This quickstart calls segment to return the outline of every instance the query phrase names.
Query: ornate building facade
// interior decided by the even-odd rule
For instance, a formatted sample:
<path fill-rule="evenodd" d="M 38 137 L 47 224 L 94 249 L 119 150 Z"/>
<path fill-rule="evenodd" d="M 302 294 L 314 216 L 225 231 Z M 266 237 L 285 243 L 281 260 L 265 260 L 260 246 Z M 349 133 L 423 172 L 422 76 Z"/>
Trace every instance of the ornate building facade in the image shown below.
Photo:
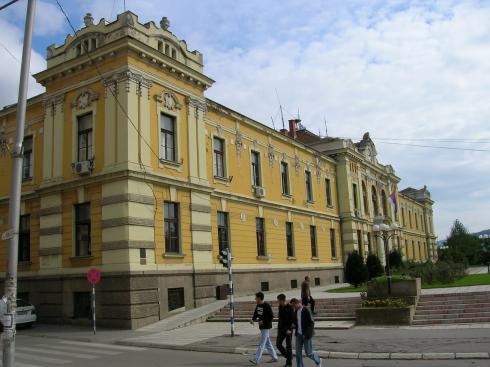
<path fill-rule="evenodd" d="M 432 222 L 432 203 L 428 191 L 408 189 L 399 193 L 393 167 L 378 164 L 374 145 L 367 135 L 358 145 L 346 140 L 317 137 L 290 121 L 290 129 L 279 132 L 205 97 L 204 93 L 214 82 L 203 73 L 203 54 L 188 50 L 186 43 L 169 31 L 169 20 L 140 24 L 135 14 L 124 12 L 115 21 L 94 23 L 90 14 L 84 18 L 85 26 L 74 36 L 68 36 L 62 45 L 48 47 L 47 68 L 34 76 L 47 90 L 28 101 L 25 137 L 19 254 L 19 293 L 37 306 L 40 319 L 55 322 L 84 322 L 90 311 L 90 292 L 84 275 L 89 267 L 98 267 L 104 272 L 98 297 L 100 324 L 133 328 L 154 322 L 173 313 L 205 304 L 216 298 L 216 286 L 226 283 L 226 275 L 218 259 L 219 249 L 232 248 L 237 293 L 296 288 L 307 273 L 318 285 L 342 281 L 344 255 L 351 251 L 384 253 L 371 232 L 377 214 L 401 225 L 399 246 L 409 260 L 433 259 L 435 246 Z M 9 155 L 2 155 L 0 165 L 0 232 L 6 231 L 11 163 Z M 15 105 L 0 110 L 0 138 L 7 147 L 15 132 Z M 7 245 L 0 241 L 0 273 L 6 270 Z M 386 204 L 390 194 L 395 193 L 395 205 Z"/>

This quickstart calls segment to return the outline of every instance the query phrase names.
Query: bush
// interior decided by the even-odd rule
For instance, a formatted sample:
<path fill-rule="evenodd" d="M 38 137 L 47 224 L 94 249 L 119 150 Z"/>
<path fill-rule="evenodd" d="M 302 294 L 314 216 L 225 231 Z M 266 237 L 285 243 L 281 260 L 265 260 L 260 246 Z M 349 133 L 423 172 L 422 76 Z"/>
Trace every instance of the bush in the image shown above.
<path fill-rule="evenodd" d="M 345 277 L 347 282 L 352 285 L 356 287 L 364 283 L 368 280 L 368 271 L 366 265 L 365 265 L 362 257 L 356 252 L 351 252 L 348 256 L 345 268 Z"/>
<path fill-rule="evenodd" d="M 400 308 L 407 307 L 407 303 L 401 299 L 399 298 L 386 298 L 382 299 L 366 299 L 362 301 L 362 307 L 385 307 Z"/>
<path fill-rule="evenodd" d="M 403 261 L 401 252 L 397 249 L 393 249 L 389 254 L 389 259 L 390 267 L 393 268 L 398 269 L 402 265 Z"/>
<path fill-rule="evenodd" d="M 372 279 L 377 277 L 383 274 L 384 270 L 382 265 L 378 256 L 374 254 L 369 254 L 366 260 L 367 271 L 368 270 L 369 279 Z"/>
<path fill-rule="evenodd" d="M 405 275 L 416 278 L 416 277 L 420 277 L 423 283 L 430 284 L 434 282 L 440 282 L 446 284 L 451 283 L 465 275 L 465 265 L 456 263 L 449 261 L 439 261 L 435 264 L 429 261 L 424 263 L 408 262 L 403 263 L 401 273 Z"/>

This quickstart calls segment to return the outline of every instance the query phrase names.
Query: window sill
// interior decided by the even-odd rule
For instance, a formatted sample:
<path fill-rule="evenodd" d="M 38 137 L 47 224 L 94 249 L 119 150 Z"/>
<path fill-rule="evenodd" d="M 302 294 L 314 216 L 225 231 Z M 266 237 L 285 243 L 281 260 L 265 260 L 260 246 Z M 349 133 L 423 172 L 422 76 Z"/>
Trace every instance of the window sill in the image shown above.
<path fill-rule="evenodd" d="M 272 258 L 268 256 L 257 256 L 256 259 L 260 261 L 268 261 Z"/>
<path fill-rule="evenodd" d="M 33 264 L 32 263 L 29 259 L 29 261 L 19 261 L 18 264 L 19 267 L 29 267 Z"/>
<path fill-rule="evenodd" d="M 164 253 L 163 256 L 165 258 L 184 258 L 185 256 L 185 254 L 181 253 Z"/>
<path fill-rule="evenodd" d="M 283 199 L 292 200 L 293 197 L 292 194 L 288 194 L 282 193 L 282 195 Z"/>
<path fill-rule="evenodd" d="M 314 256 L 310 258 L 312 259 L 311 260 L 315 261 L 319 261 L 321 259 L 318 257 Z"/>
<path fill-rule="evenodd" d="M 161 158 L 159 158 L 160 168 L 165 168 L 163 167 L 180 171 L 182 168 L 182 162 L 166 160 Z"/>
<path fill-rule="evenodd" d="M 91 255 L 87 255 L 83 256 L 74 256 L 70 257 L 70 260 L 73 261 L 77 261 L 88 260 L 93 259 L 93 256 Z"/>
<path fill-rule="evenodd" d="M 22 180 L 22 184 L 32 184 L 33 182 L 33 177 L 23 177 Z"/>
<path fill-rule="evenodd" d="M 331 260 L 337 260 L 337 257 L 331 257 Z"/>
<path fill-rule="evenodd" d="M 216 176 L 214 176 L 214 182 L 217 183 L 222 184 L 228 186 L 230 185 L 230 179 L 226 177 Z"/>
<path fill-rule="evenodd" d="M 298 259 L 294 256 L 288 256 L 287 259 L 289 261 L 295 261 Z"/>
<path fill-rule="evenodd" d="M 327 208 L 332 209 L 335 207 L 332 205 L 327 205 Z"/>
<path fill-rule="evenodd" d="M 306 200 L 306 203 L 309 204 L 315 204 L 315 201 L 311 200 Z"/>

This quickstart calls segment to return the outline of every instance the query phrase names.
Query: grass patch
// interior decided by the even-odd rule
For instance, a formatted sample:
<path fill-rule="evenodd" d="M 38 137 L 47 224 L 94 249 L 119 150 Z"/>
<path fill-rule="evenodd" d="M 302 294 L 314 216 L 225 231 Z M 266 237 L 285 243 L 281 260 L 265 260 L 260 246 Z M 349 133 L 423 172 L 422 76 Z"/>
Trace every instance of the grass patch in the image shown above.
<path fill-rule="evenodd" d="M 490 274 L 474 274 L 470 275 L 467 275 L 459 279 L 452 283 L 447 284 L 438 282 L 434 282 L 431 284 L 422 284 L 423 289 L 443 288 L 460 287 L 470 286 L 485 285 L 490 285 Z M 327 290 L 327 292 L 332 293 L 358 293 L 367 291 L 367 285 L 363 285 L 359 287 L 350 286 Z M 405 277 L 398 275 L 394 275 L 392 278 L 393 281 L 401 280 L 402 279 L 406 279 Z M 378 281 L 383 282 L 387 282 L 387 278 L 388 277 L 384 276 L 376 279 Z"/>

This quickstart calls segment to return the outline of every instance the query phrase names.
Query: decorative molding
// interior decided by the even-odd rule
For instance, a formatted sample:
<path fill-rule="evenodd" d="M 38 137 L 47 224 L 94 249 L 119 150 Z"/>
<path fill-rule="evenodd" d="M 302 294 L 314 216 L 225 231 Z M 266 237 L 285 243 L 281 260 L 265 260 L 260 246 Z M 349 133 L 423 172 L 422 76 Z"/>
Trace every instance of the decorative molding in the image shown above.
<path fill-rule="evenodd" d="M 86 108 L 91 106 L 92 102 L 97 101 L 99 97 L 99 94 L 93 91 L 89 88 L 87 88 L 77 95 L 77 96 L 71 103 L 71 107 L 80 110 L 86 109 Z"/>
<path fill-rule="evenodd" d="M 295 153 L 294 160 L 294 164 L 296 175 L 299 175 L 300 169 L 300 159 L 298 155 L 296 154 Z"/>
<path fill-rule="evenodd" d="M 154 227 L 154 220 L 152 219 L 143 218 L 129 217 L 122 217 L 120 218 L 102 220 L 101 228 L 102 226 L 103 230 L 105 228 L 109 228 L 121 226 L 132 225 L 137 226 Z"/>
<path fill-rule="evenodd" d="M 57 227 L 40 228 L 39 231 L 39 236 L 45 236 L 61 234 L 63 233 L 63 226 L 55 226 Z"/>
<path fill-rule="evenodd" d="M 210 232 L 212 231 L 212 227 L 210 225 L 198 224 L 192 224 L 191 229 L 193 231 Z"/>
<path fill-rule="evenodd" d="M 62 248 L 60 247 L 53 247 L 51 248 L 40 248 L 38 252 L 39 256 L 46 256 L 61 255 L 62 253 Z"/>
<path fill-rule="evenodd" d="M 133 202 L 142 204 L 155 205 L 155 200 L 153 196 L 145 195 L 130 193 L 115 195 L 102 198 L 101 205 L 109 205 L 113 204 L 129 202 Z"/>
<path fill-rule="evenodd" d="M 53 207 L 45 208 L 39 210 L 38 214 L 40 215 L 38 216 L 46 216 L 51 215 L 60 214 L 64 211 L 63 210 L 62 206 L 57 206 Z"/>
<path fill-rule="evenodd" d="M 212 251 L 213 249 L 213 248 L 212 244 L 203 244 L 195 243 L 193 244 L 192 245 L 192 250 L 197 251 Z"/>
<path fill-rule="evenodd" d="M 197 113 L 199 111 L 200 111 L 204 113 L 207 111 L 207 107 L 206 103 L 196 98 L 189 96 L 186 97 L 186 102 L 188 106 L 189 109 L 195 109 Z"/>
<path fill-rule="evenodd" d="M 235 135 L 235 141 L 236 153 L 239 160 L 241 156 L 241 152 L 243 148 L 243 137 L 241 132 L 237 128 Z"/>
<path fill-rule="evenodd" d="M 63 109 L 65 98 L 64 92 L 63 94 L 59 94 L 55 95 L 45 96 L 43 100 L 43 106 L 45 114 L 48 108 L 51 108 L 51 114 L 55 116 L 58 106 L 60 106 L 60 112 L 63 112 Z"/>
<path fill-rule="evenodd" d="M 194 204 L 190 204 L 190 208 L 192 211 L 204 213 L 211 213 L 211 207 L 206 205 Z"/>
<path fill-rule="evenodd" d="M 142 249 L 140 248 L 149 249 L 155 249 L 155 243 L 151 241 L 125 240 L 119 241 L 111 241 L 102 243 L 102 251 L 110 251 L 124 249 Z"/>
<path fill-rule="evenodd" d="M 158 94 L 157 93 L 154 97 L 157 102 L 163 105 L 163 107 L 167 109 L 168 110 L 175 110 L 175 109 L 179 110 L 181 109 L 181 105 L 178 100 L 175 93 L 169 90 L 164 90 Z"/>
<path fill-rule="evenodd" d="M 129 93 L 131 89 L 131 82 L 136 83 L 136 92 L 138 96 L 142 96 L 142 91 L 143 87 L 147 89 L 147 95 L 148 101 L 150 98 L 150 89 L 154 82 L 142 76 L 142 74 L 136 73 L 130 70 L 126 70 L 121 72 L 113 74 L 110 78 L 108 78 L 104 81 L 105 93 L 106 98 L 107 96 L 107 89 L 113 85 L 115 89 L 115 94 L 117 95 L 119 88 L 119 83 L 125 83 L 125 87 L 126 93 Z"/>
<path fill-rule="evenodd" d="M 274 153 L 275 150 L 273 145 L 269 143 L 268 146 L 268 153 L 269 167 L 272 168 L 273 168 L 275 156 Z"/>

